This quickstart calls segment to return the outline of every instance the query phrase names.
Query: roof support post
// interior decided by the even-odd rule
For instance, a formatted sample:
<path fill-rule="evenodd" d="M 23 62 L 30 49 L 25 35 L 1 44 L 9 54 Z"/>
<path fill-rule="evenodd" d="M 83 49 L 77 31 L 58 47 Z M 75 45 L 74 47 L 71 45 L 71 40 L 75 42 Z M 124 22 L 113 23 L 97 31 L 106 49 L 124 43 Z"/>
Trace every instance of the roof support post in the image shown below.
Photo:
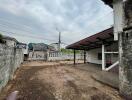
<path fill-rule="evenodd" d="M 102 45 L 102 70 L 105 70 L 105 47 L 106 46 Z"/>
<path fill-rule="evenodd" d="M 86 51 L 84 49 L 84 65 L 86 62 Z"/>
<path fill-rule="evenodd" d="M 125 31 L 119 34 L 119 80 L 120 84 L 119 85 L 120 92 L 124 97 L 125 95 L 126 100 L 132 100 L 132 63 L 131 65 L 132 59 L 132 41 L 131 43 L 132 39 L 132 29 L 131 29 L 127 31 Z"/>
<path fill-rule="evenodd" d="M 74 66 L 76 63 L 76 50 L 74 48 Z"/>

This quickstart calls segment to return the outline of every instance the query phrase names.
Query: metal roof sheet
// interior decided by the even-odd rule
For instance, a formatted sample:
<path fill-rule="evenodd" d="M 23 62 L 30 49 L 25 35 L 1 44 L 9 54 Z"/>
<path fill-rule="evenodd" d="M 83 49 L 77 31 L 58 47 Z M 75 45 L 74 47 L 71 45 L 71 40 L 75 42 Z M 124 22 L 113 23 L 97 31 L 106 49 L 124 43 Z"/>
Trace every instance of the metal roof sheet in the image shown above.
<path fill-rule="evenodd" d="M 95 34 L 86 38 L 81 40 L 66 47 L 68 49 L 72 49 L 83 50 L 87 49 L 85 50 L 97 48 L 101 46 L 103 43 L 106 44 L 114 42 L 113 30 L 113 26 L 112 28 L 107 29 L 101 32 Z M 110 40 L 108 39 L 112 39 L 112 41 Z"/>

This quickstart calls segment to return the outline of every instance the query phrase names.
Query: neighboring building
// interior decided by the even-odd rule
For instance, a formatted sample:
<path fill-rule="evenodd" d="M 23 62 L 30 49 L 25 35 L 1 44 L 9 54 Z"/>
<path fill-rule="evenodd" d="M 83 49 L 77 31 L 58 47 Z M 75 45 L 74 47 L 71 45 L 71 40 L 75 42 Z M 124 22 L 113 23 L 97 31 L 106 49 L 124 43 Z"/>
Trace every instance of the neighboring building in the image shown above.
<path fill-rule="evenodd" d="M 52 46 L 48 45 L 48 48 L 50 52 L 53 52 L 58 51 Z"/>
<path fill-rule="evenodd" d="M 67 45 L 67 49 L 82 50 L 84 50 L 86 53 L 86 59 L 85 57 L 86 62 L 91 63 L 97 64 L 101 64 L 102 66 L 102 70 L 109 70 L 113 68 L 115 66 L 111 66 L 113 65 L 117 66 L 118 62 L 118 42 L 116 41 L 114 41 L 113 28 L 108 28 L 110 29 L 107 29 L 101 32 L 95 34 L 82 40 L 68 46 Z"/>
<path fill-rule="evenodd" d="M 55 52 L 56 51 L 59 51 L 59 43 L 53 43 L 49 45 L 53 47 L 54 47 Z"/>
<path fill-rule="evenodd" d="M 29 43 L 28 48 L 29 46 L 29 60 L 47 60 L 47 54 L 49 50 L 49 46 L 47 44 L 41 43 Z"/>
<path fill-rule="evenodd" d="M 23 54 L 28 54 L 28 45 L 27 44 L 18 42 L 17 44 L 17 48 L 19 48 L 23 50 Z"/>
<path fill-rule="evenodd" d="M 28 56 L 28 45 L 27 44 L 18 42 L 17 44 L 17 48 L 22 49 L 24 56 L 24 60 L 27 60 Z"/>
<path fill-rule="evenodd" d="M 2 37 L 5 44 L 10 47 L 16 47 L 18 41 L 14 38 L 7 36 L 3 35 Z"/>

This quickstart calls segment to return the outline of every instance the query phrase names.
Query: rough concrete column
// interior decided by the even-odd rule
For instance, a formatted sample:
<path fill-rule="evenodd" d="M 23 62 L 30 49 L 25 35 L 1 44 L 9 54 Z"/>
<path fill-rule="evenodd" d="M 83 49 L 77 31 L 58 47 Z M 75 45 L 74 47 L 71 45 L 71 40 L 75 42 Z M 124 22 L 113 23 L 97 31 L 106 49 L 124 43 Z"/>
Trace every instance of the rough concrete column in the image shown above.
<path fill-rule="evenodd" d="M 120 60 L 119 58 L 120 63 L 119 72 L 119 77 L 120 83 L 119 87 L 120 89 L 120 93 L 124 96 L 128 98 L 131 98 L 132 100 L 132 30 L 128 30 L 128 31 L 123 32 L 125 33 L 120 33 L 119 38 L 119 56 Z"/>
<path fill-rule="evenodd" d="M 120 92 L 122 95 L 126 97 L 126 99 L 128 99 L 132 100 L 132 0 L 126 0 L 124 3 L 124 32 L 120 33 L 119 36 L 119 59 L 120 57 L 119 61 L 120 61 L 119 67 L 120 65 L 119 70 L 119 75 L 120 85 L 119 83 Z"/>

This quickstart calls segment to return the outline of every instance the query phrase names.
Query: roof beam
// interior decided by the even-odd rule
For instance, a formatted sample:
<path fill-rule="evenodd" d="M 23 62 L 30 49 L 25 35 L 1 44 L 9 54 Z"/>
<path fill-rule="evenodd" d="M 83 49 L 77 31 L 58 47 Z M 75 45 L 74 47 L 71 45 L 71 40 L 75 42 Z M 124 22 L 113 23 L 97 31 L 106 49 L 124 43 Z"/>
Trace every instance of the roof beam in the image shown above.
<path fill-rule="evenodd" d="M 89 41 L 90 44 L 101 45 L 98 43 L 96 43 L 100 41 L 92 42 Z"/>
<path fill-rule="evenodd" d="M 110 33 L 109 34 L 113 39 L 114 35 L 115 34 Z"/>
<path fill-rule="evenodd" d="M 101 40 L 103 44 L 104 43 L 105 45 L 105 43 L 109 43 L 109 41 L 105 41 L 108 39 L 103 39 L 99 37 L 95 38 L 98 39 L 100 42 Z"/>
<path fill-rule="evenodd" d="M 106 40 L 99 37 L 95 38 L 98 39 L 100 41 L 102 41 L 102 43 L 106 43 L 107 41 Z"/>
<path fill-rule="evenodd" d="M 103 39 L 98 37 L 97 39 L 101 41 L 102 41 L 103 44 L 107 44 L 110 45 L 116 42 L 114 41 L 106 41 L 106 39 Z"/>
<path fill-rule="evenodd" d="M 90 43 L 88 44 L 81 44 L 83 43 L 79 44 L 85 46 L 92 45 L 101 45 L 103 43 L 97 43 L 101 41 L 92 42 L 88 41 Z"/>
<path fill-rule="evenodd" d="M 91 46 L 86 46 L 80 45 L 82 46 L 78 46 L 74 48 L 79 48 L 88 49 L 93 48 L 100 47 L 100 45 L 96 46 L 95 45 Z"/>

